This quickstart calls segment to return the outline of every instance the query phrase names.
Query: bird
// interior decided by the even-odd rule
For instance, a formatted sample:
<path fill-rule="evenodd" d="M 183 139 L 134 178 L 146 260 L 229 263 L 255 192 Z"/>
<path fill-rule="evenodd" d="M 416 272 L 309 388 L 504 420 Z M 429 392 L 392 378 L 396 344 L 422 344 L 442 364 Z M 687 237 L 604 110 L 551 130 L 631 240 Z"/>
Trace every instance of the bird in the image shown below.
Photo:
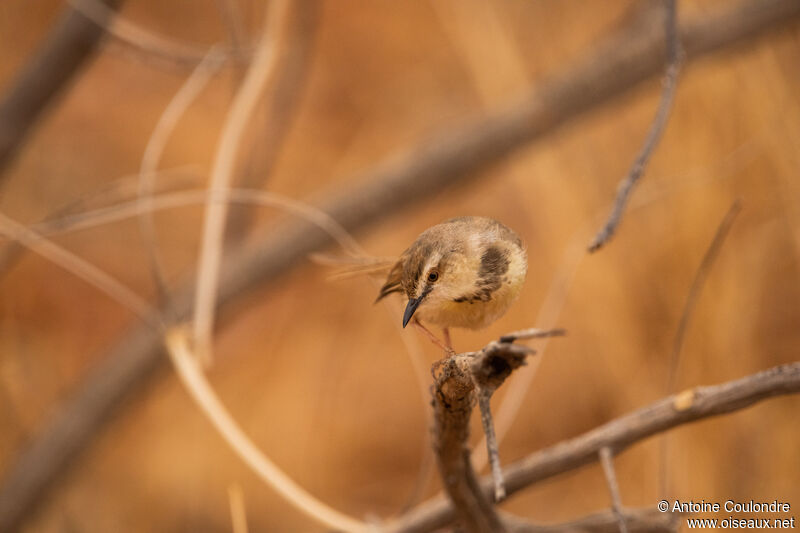
<path fill-rule="evenodd" d="M 394 293 L 404 294 L 408 299 L 402 319 L 403 329 L 411 320 L 445 350 L 452 351 L 449 328 L 483 329 L 501 317 L 518 297 L 525 281 L 527 270 L 527 254 L 525 245 L 514 231 L 492 218 L 479 216 L 464 216 L 450 219 L 426 229 L 400 256 L 390 269 L 385 282 L 380 289 L 376 302 Z M 444 344 L 422 325 L 420 321 L 441 327 L 445 338 Z"/>

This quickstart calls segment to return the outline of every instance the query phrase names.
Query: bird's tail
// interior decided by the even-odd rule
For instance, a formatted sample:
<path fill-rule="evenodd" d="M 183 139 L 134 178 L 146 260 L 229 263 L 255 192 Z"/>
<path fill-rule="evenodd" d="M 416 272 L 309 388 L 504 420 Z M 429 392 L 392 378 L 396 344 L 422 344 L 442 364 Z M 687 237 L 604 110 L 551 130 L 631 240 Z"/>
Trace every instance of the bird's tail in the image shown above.
<path fill-rule="evenodd" d="M 336 256 L 328 254 L 315 253 L 308 256 L 312 261 L 320 265 L 333 268 L 328 280 L 337 281 L 362 276 L 386 276 L 398 260 L 395 258 L 386 258 L 367 256 Z"/>

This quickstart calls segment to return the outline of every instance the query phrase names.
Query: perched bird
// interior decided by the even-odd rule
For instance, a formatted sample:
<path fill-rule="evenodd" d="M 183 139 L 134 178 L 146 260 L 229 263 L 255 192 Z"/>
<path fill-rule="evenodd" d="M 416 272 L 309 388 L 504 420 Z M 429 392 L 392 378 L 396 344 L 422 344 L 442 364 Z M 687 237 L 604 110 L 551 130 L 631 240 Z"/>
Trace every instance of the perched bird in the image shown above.
<path fill-rule="evenodd" d="M 467 216 L 452 219 L 426 229 L 400 257 L 392 267 L 376 301 L 394 292 L 405 293 L 408 299 L 403 318 L 403 328 L 413 318 L 435 324 L 443 328 L 447 347 L 451 348 L 449 340 L 449 327 L 475 329 L 484 328 L 502 316 L 518 296 L 526 276 L 527 262 L 525 247 L 517 234 L 496 220 L 487 217 Z"/>

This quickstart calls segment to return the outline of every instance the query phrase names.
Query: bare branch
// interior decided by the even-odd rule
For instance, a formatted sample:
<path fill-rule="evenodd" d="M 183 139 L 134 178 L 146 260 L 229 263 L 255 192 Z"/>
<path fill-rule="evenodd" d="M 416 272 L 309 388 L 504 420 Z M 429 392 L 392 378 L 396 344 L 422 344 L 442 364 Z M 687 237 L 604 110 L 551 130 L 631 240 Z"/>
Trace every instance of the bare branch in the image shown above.
<path fill-rule="evenodd" d="M 618 454 L 633 444 L 659 433 L 684 424 L 741 410 L 765 399 L 783 395 L 800 393 L 800 362 L 779 366 L 736 380 L 717 385 L 694 388 L 666 398 L 609 422 L 576 438 L 561 442 L 551 447 L 534 453 L 504 469 L 505 484 L 509 495 L 541 481 L 596 461 L 601 448 L 608 447 L 614 454 Z M 386 525 L 386 532 L 422 533 L 446 526 L 457 518 L 457 512 L 447 498 L 438 497 L 424 503 L 400 518 Z M 492 491 L 492 478 L 483 478 L 480 485 L 485 495 Z"/>
<path fill-rule="evenodd" d="M 664 58 L 658 51 L 663 42 L 648 31 L 641 35 L 633 28 L 596 47 L 584 59 L 560 75 L 542 83 L 532 98 L 491 114 L 460 129 L 421 143 L 419 148 L 381 164 L 361 181 L 330 196 L 321 208 L 351 232 L 368 225 L 456 183 L 465 184 L 481 171 L 523 146 L 612 99 L 642 81 L 658 73 Z M 74 397 L 61 406 L 59 412 L 6 475 L 0 494 L 0 502 L 13 501 L 14 505 L 0 506 L 0 530 L 11 529 L 35 503 L 43 501 L 41 494 L 77 453 L 88 448 L 87 442 L 108 417 L 124 395 L 158 368 L 162 351 L 160 340 L 149 328 L 134 327 L 105 355 L 97 358 L 101 362 Z M 332 242 L 327 236 L 304 224 L 288 224 L 259 241 L 261 245 L 232 251 L 221 281 L 220 302 L 231 302 L 254 286 L 277 277 L 302 258 Z M 781 26 L 796 22 L 800 15 L 800 3 L 795 0 L 744 0 L 734 7 L 682 24 L 680 34 L 688 60 L 717 51 Z M 188 316 L 191 301 L 188 283 L 173 299 L 170 316 Z M 21 465 L 35 465 L 35 477 L 27 474 Z"/>
<path fill-rule="evenodd" d="M 641 150 L 624 180 L 619 184 L 617 194 L 612 211 L 606 223 L 589 246 L 589 251 L 594 252 L 600 249 L 604 244 L 610 240 L 619 224 L 629 197 L 634 187 L 642 176 L 646 165 L 656 146 L 665 128 L 674 97 L 680 65 L 680 45 L 677 21 L 677 0 L 663 0 L 665 12 L 665 25 L 664 32 L 667 45 L 667 65 L 660 102 L 655 118 Z"/>
<path fill-rule="evenodd" d="M 599 452 L 599 456 L 611 497 L 612 503 L 612 510 L 618 522 L 619 529 L 619 533 L 628 533 L 627 524 L 624 514 L 619 488 L 613 462 L 613 453 L 609 447 L 602 447 Z"/>
<path fill-rule="evenodd" d="M 491 432 L 491 422 L 486 420 L 489 399 L 493 393 L 515 369 L 520 367 L 532 350 L 526 347 L 506 342 L 492 342 L 480 351 L 449 356 L 435 365 L 433 399 L 434 415 L 434 448 L 444 488 L 451 499 L 462 524 L 469 532 L 502 532 L 504 528 L 492 505 L 478 484 L 476 475 L 470 462 L 470 449 L 468 444 L 470 416 L 477 397 L 487 404 L 482 407 L 485 428 L 488 423 Z M 495 494 L 502 493 L 502 474 L 495 478 Z"/>
<path fill-rule="evenodd" d="M 71 7 L 66 7 L 34 55 L 26 64 L 0 102 L 0 176 L 22 146 L 30 130 L 40 116 L 64 90 L 92 55 L 104 32 Z M 123 0 L 104 0 L 109 11 L 113 14 Z"/>

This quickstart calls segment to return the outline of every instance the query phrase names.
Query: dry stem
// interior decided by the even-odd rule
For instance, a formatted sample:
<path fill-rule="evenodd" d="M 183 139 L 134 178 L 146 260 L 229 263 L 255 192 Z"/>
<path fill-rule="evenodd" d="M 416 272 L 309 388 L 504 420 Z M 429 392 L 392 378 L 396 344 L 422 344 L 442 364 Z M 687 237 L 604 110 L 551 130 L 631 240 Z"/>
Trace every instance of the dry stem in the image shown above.
<path fill-rule="evenodd" d="M 129 288 L 106 272 L 15 221 L 0 212 L 0 233 L 4 234 L 95 287 L 131 311 L 149 325 L 160 331 L 161 326 L 159 321 L 155 319 L 155 312 L 151 305 Z"/>
<path fill-rule="evenodd" d="M 209 186 L 213 190 L 224 190 L 229 188 L 233 180 L 234 167 L 246 126 L 264 88 L 271 77 L 276 60 L 275 43 L 282 38 L 284 23 L 284 17 L 288 10 L 288 0 L 274 0 L 269 6 L 263 34 L 253 61 L 228 113 L 215 158 Z M 227 209 L 227 203 L 210 203 L 206 205 L 195 294 L 193 329 L 197 355 L 208 364 L 211 358 L 213 324 L 217 298 L 218 281 L 222 258 L 222 252 Z"/>
<path fill-rule="evenodd" d="M 153 195 L 159 162 L 167 142 L 182 116 L 222 65 L 222 57 L 217 48 L 213 47 L 205 56 L 178 90 L 161 115 L 146 145 L 141 162 L 138 195 L 139 199 L 148 198 Z M 139 219 L 140 233 L 147 244 L 146 248 L 153 277 L 159 292 L 160 300 L 163 304 L 167 297 L 167 285 L 162 262 L 158 250 L 153 212 L 149 210 L 141 213 Z"/>
<path fill-rule="evenodd" d="M 669 363 L 666 393 L 671 394 L 674 390 L 683 343 L 694 308 L 710 271 L 741 208 L 738 198 L 731 206 L 721 221 L 709 246 L 696 272 L 688 294 L 673 342 Z M 660 443 L 659 450 L 660 462 L 661 493 L 665 498 L 668 494 L 668 469 L 669 435 L 665 435 Z"/>
<path fill-rule="evenodd" d="M 368 530 L 367 524 L 333 509 L 311 495 L 290 478 L 264 455 L 242 430 L 221 403 L 203 374 L 197 359 L 188 348 L 187 332 L 177 327 L 168 331 L 166 337 L 166 346 L 176 372 L 197 406 L 241 459 L 264 481 L 296 508 L 317 522 L 338 531 L 359 532 Z"/>

